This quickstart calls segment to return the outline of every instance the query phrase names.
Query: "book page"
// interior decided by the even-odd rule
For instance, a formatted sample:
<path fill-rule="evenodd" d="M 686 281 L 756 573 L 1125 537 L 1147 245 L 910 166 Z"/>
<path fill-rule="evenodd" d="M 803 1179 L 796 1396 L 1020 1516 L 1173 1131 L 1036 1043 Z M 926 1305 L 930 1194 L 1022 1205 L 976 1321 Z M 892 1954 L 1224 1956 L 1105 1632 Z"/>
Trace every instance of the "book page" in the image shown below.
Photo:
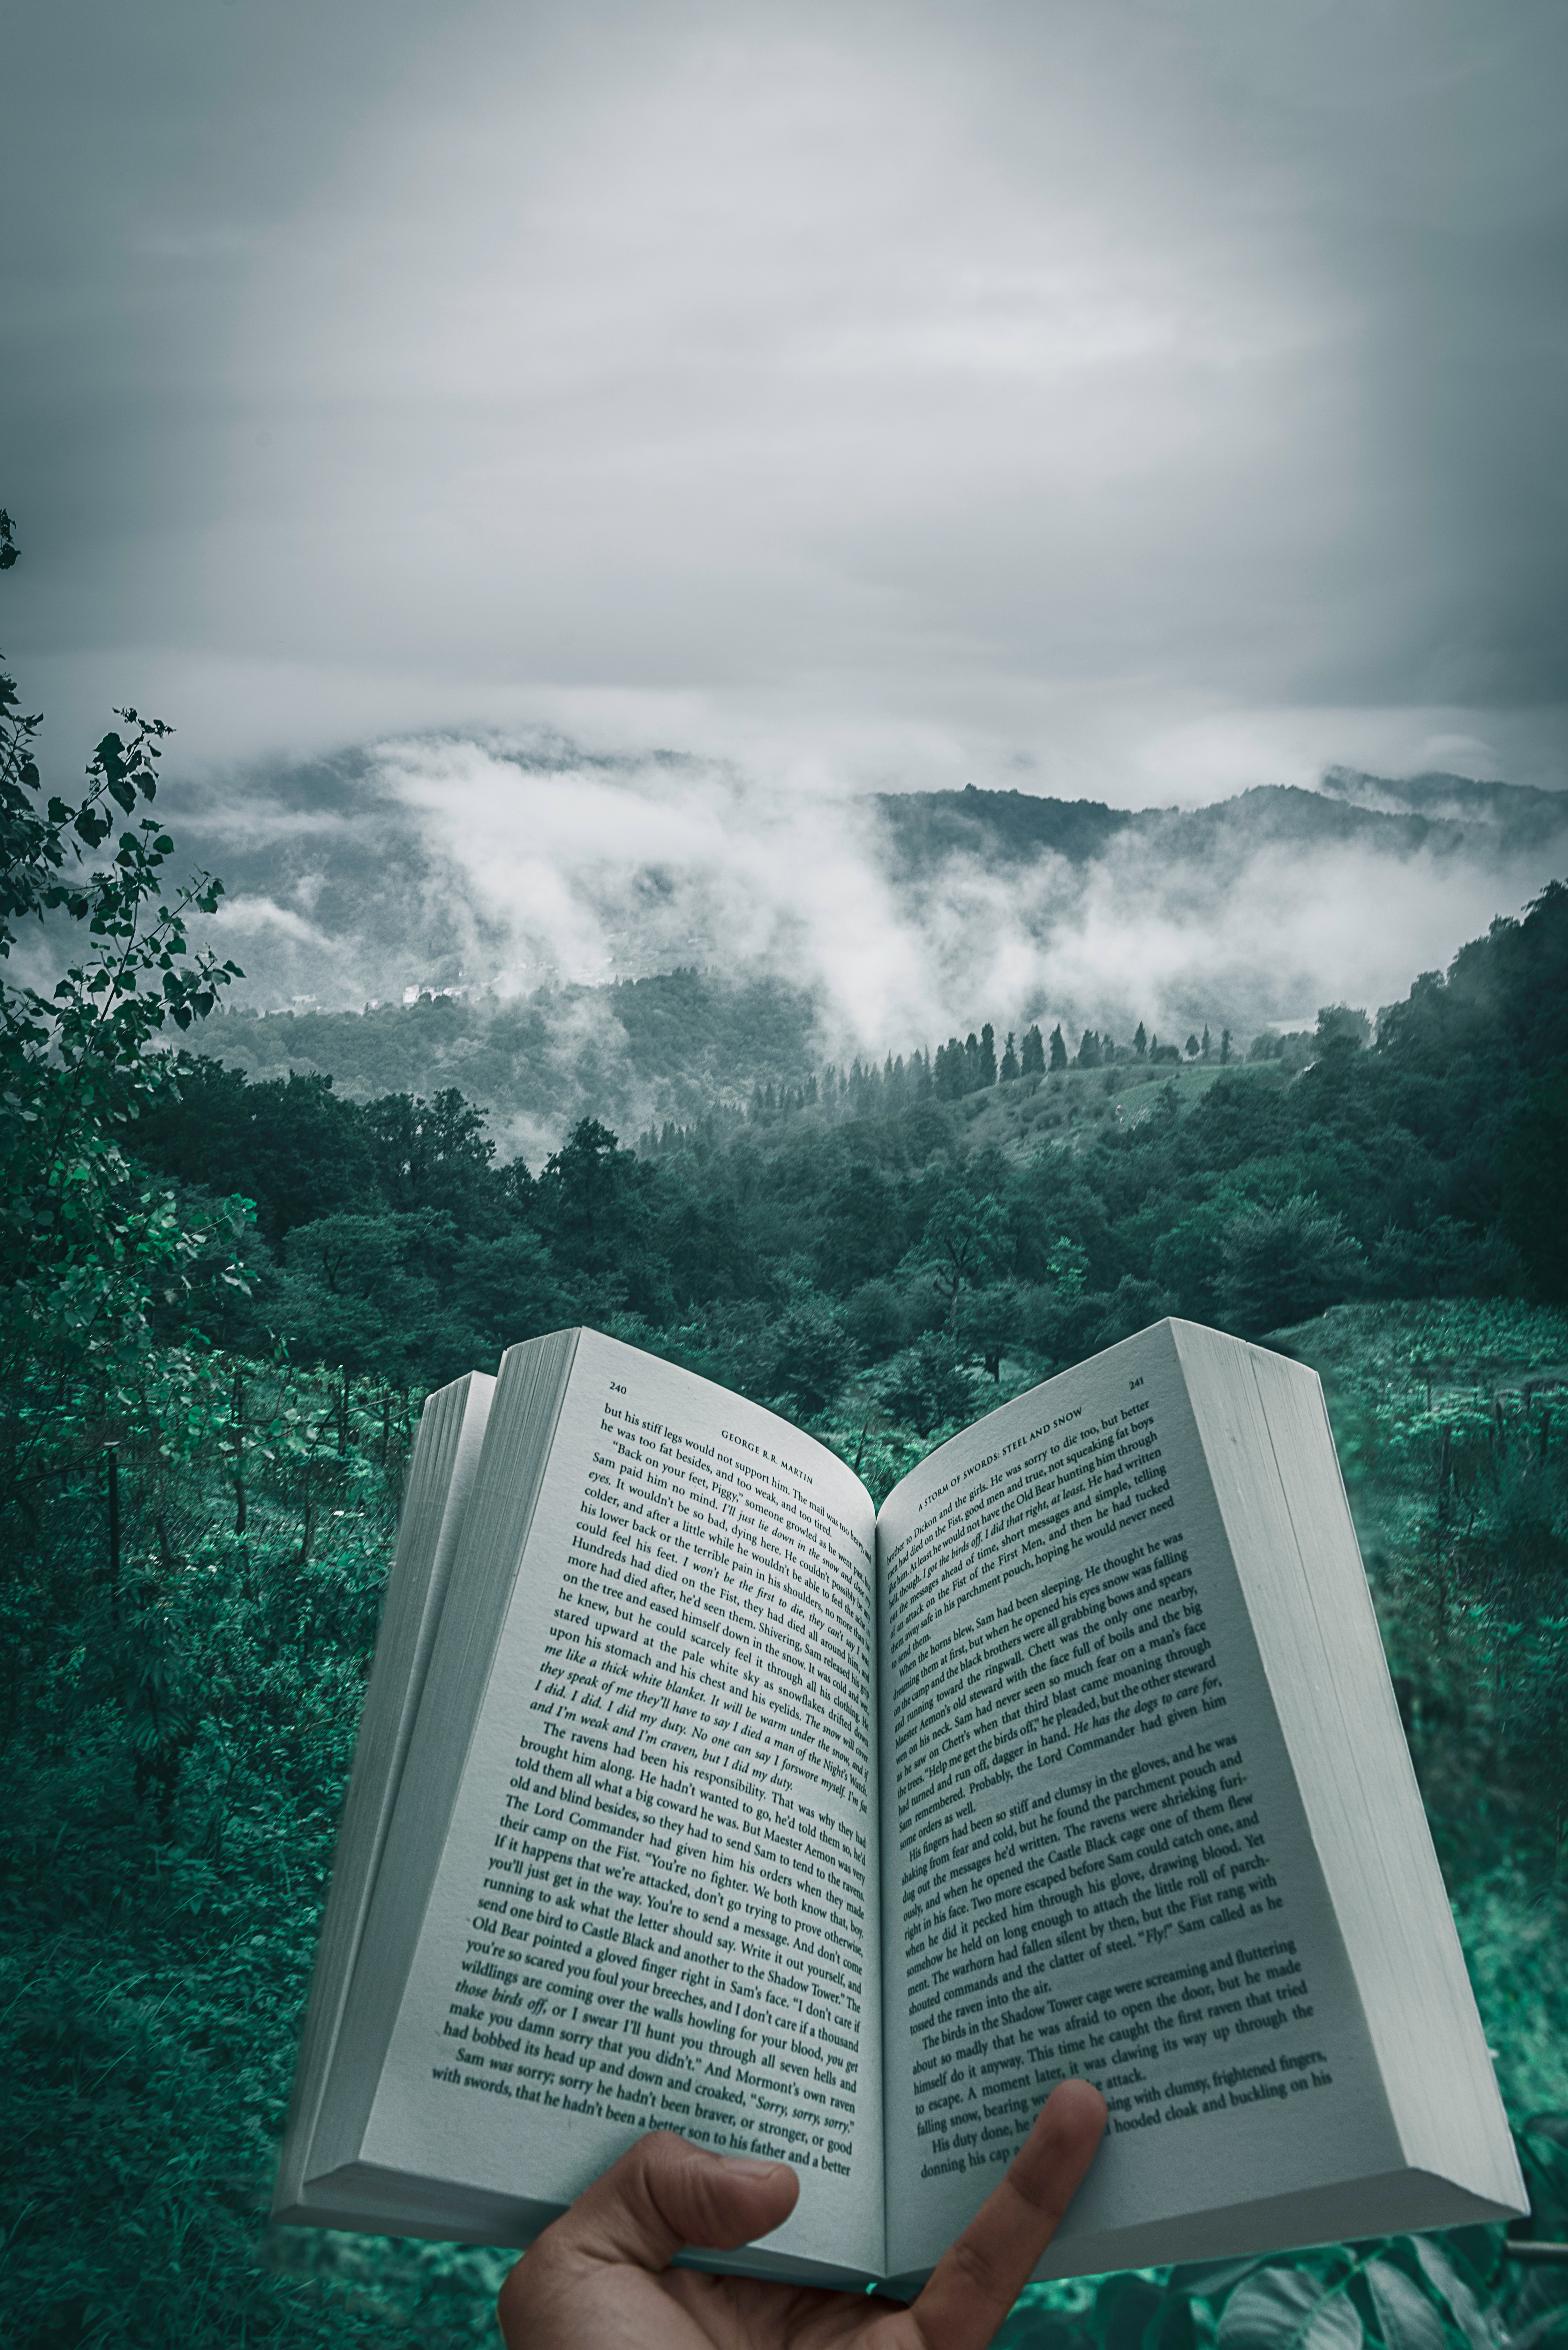
<path fill-rule="evenodd" d="M 496 1383 L 487 1375 L 471 1372 L 425 1399 L 400 1513 L 397 1548 L 389 1581 L 339 1834 L 275 2200 L 280 2215 L 296 2200 L 401 1777 Z"/>
<path fill-rule="evenodd" d="M 865 2274 L 883 2251 L 871 1503 L 856 1479 L 828 1453 L 755 1406 L 607 1339 L 584 1332 L 417 1953 L 362 2150 L 365 2162 L 563 2205 L 647 2128 L 671 2127 L 716 2148 L 784 2157 L 802 2173 L 801 2203 L 766 2249 Z"/>
<path fill-rule="evenodd" d="M 1113 2240 L 1151 2221 L 1246 2202 L 1345 2175 L 1345 2160 L 1394 2170 L 1402 2159 L 1238 1582 L 1168 1325 L 1158 1327 L 1016 1400 L 940 1450 L 891 1495 L 879 1520 L 888 2155 L 892 2273 L 922 2270 L 983 2199 L 1056 2079 L 1078 2074 L 1102 2088 L 1111 2112 L 1106 2140 L 1043 2273 L 1122 2264 Z"/>

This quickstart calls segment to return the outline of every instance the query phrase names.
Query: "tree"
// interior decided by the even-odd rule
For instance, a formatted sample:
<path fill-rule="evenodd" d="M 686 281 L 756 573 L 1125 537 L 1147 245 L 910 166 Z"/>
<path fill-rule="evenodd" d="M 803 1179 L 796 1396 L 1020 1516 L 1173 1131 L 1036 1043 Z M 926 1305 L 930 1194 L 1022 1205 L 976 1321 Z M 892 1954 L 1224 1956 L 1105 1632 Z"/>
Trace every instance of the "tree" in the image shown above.
<path fill-rule="evenodd" d="M 1046 1265 L 1052 1286 L 1058 1298 L 1068 1302 L 1079 1295 L 1083 1290 L 1089 1268 L 1089 1257 L 1082 1245 L 1066 1235 L 1061 1235 L 1052 1244 L 1046 1256 Z"/>
<path fill-rule="evenodd" d="M 978 1083 L 982 1088 L 996 1085 L 998 1075 L 993 1025 L 988 1022 L 982 1024 L 980 1041 Z"/>
<path fill-rule="evenodd" d="M 1560 1066 L 1542 1073 L 1514 1113 L 1503 1135 L 1499 1161 L 1502 1231 L 1525 1262 L 1536 1295 L 1553 1303 L 1568 1303 L 1568 1218 L 1563 1210 L 1563 1170 L 1568 1168 L 1568 1071 Z"/>
<path fill-rule="evenodd" d="M 1363 1252 L 1338 1215 L 1326 1212 L 1314 1195 L 1296 1194 L 1272 1209 L 1252 1204 L 1240 1211 L 1225 1231 L 1225 1267 L 1217 1284 L 1218 1303 L 1226 1321 L 1243 1335 L 1253 1336 L 1306 1319 L 1358 1293 L 1364 1275 Z"/>
<path fill-rule="evenodd" d="M 1015 1051 L 1013 1032 L 1009 1031 L 1007 1035 L 1000 1069 L 1000 1077 L 1002 1082 L 1012 1082 L 1020 1075 L 1020 1066 L 1017 1055 Z"/>
<path fill-rule="evenodd" d="M 1024 1076 L 1044 1076 L 1045 1069 L 1045 1049 L 1041 1031 L 1037 1023 L 1031 1025 L 1023 1037 L 1021 1074 Z"/>
<path fill-rule="evenodd" d="M 1201 1049 L 1199 1038 L 1195 1033 L 1189 1033 L 1184 1050 L 1189 1059 L 1195 1059 L 1199 1057 Z"/>
<path fill-rule="evenodd" d="M 1202 1034 L 1200 1043 L 1200 1058 L 1206 1062 L 1210 1058 L 1211 1046 L 1210 1033 L 1206 1023 Z"/>
<path fill-rule="evenodd" d="M 1133 1040 L 1133 1051 L 1136 1058 L 1142 1059 L 1146 1056 L 1147 1046 L 1147 1039 L 1144 1024 L 1140 1020 L 1136 1029 Z"/>
<path fill-rule="evenodd" d="M 1345 1044 L 1353 1051 L 1366 1048 L 1371 1042 L 1372 1027 L 1365 1008 L 1355 1008 L 1340 1003 L 1318 1008 L 1314 1042 L 1320 1054 L 1335 1043 Z"/>
<path fill-rule="evenodd" d="M 1101 1066 L 1101 1046 L 1097 1033 L 1092 1030 L 1085 1030 L 1075 1059 L 1077 1066 L 1086 1070 Z"/>
<path fill-rule="evenodd" d="M 1231 1031 L 1226 1026 L 1222 1031 L 1220 1043 L 1220 1058 L 1222 1066 L 1228 1066 L 1231 1054 Z"/>
<path fill-rule="evenodd" d="M 456 1232 L 446 1215 L 336 1213 L 290 1231 L 286 1244 L 286 1272 L 271 1286 L 262 1309 L 292 1354 L 334 1365 L 354 1375 L 395 1373 L 400 1381 L 416 1381 L 430 1355 L 427 1326 L 440 1314 L 441 1292 L 429 1263 L 433 1241 L 444 1272 L 455 1250 Z"/>
<path fill-rule="evenodd" d="M 929 1216 L 914 1258 L 932 1267 L 940 1292 L 947 1303 L 950 1341 L 956 1347 L 960 1296 L 966 1288 L 977 1286 L 1003 1266 L 1012 1253 L 1011 1238 L 1002 1211 L 992 1195 L 979 1199 L 956 1189 L 942 1192 Z"/>
<path fill-rule="evenodd" d="M 488 1172 L 496 1147 L 485 1135 L 486 1117 L 455 1088 L 446 1088 L 428 1101 L 410 1094 L 390 1094 L 369 1104 L 362 1114 L 374 1143 L 379 1178 L 389 1205 L 401 1212 L 468 1200 Z"/>
<path fill-rule="evenodd" d="M 880 1383 L 879 1395 L 885 1409 L 896 1418 L 909 1421 L 923 1438 L 947 1423 L 963 1424 L 973 1415 L 974 1399 L 969 1378 L 957 1364 L 952 1347 L 932 1332 L 924 1336 L 893 1364 Z"/>
<path fill-rule="evenodd" d="M 540 1188 L 548 1192 L 556 1233 L 590 1261 L 605 1239 L 614 1206 L 624 1189 L 623 1172 L 618 1162 L 628 1154 L 619 1153 L 617 1136 L 595 1118 L 581 1119 L 563 1147 L 546 1159 Z"/>
<path fill-rule="evenodd" d="M 889 1272 L 904 1252 L 906 1224 L 896 1194 L 871 1166 L 861 1163 L 852 1165 L 824 1200 L 816 1263 L 819 1277 L 825 1286 L 843 1294 L 872 1277 Z"/>
<path fill-rule="evenodd" d="M 1229 1225 L 1240 1208 L 1233 1193 L 1194 1205 L 1159 1238 L 1152 1251 L 1149 1268 L 1156 1284 L 1175 1301 L 1179 1313 L 1202 1322 L 1213 1322 L 1219 1315 L 1218 1290 L 1226 1272 Z"/>
<path fill-rule="evenodd" d="M 961 1305 L 958 1328 L 961 1353 L 979 1356 L 988 1375 L 999 1383 L 1003 1355 L 1018 1341 L 1027 1326 L 1034 1294 L 1014 1279 L 1004 1277 L 971 1291 Z"/>
<path fill-rule="evenodd" d="M 28 985 L 0 983 L 0 1461 L 6 1499 L 19 1499 L 34 1478 L 60 1470 L 87 1441 L 89 1407 L 99 1433 L 150 1347 L 152 1307 L 186 1291 L 214 1228 L 191 1224 L 168 1195 L 140 1180 L 126 1150 L 137 1116 L 172 1083 L 169 1056 L 152 1050 L 167 1023 L 184 1032 L 209 1012 L 239 969 L 188 944 L 191 916 L 214 912 L 223 886 L 203 873 L 171 893 L 163 871 L 175 845 L 153 816 L 115 829 L 156 796 L 157 764 L 171 729 L 129 708 L 115 712 L 126 729 L 103 735 L 87 768 L 88 791 L 74 803 L 44 792 L 36 749 L 42 716 L 23 712 L 15 680 L 0 675 L 0 959 L 9 959 L 23 924 L 49 920 L 82 943 L 48 995 Z M 0 511 L 0 570 L 18 560 L 11 516 Z M 237 1239 L 244 1215 L 237 1201 L 220 1213 L 225 1233 Z M 218 1249 L 218 1277 L 240 1282 L 228 1249 Z M 110 861 L 93 868 L 87 859 L 108 847 Z"/>
<path fill-rule="evenodd" d="M 1053 1075 L 1065 1070 L 1068 1065 L 1068 1055 L 1059 1022 L 1052 1032 L 1049 1045 L 1049 1066 Z"/>
<path fill-rule="evenodd" d="M 208 1056 L 180 1052 L 168 1066 L 171 1082 L 141 1107 L 133 1135 L 137 1159 L 183 1184 L 223 1191 L 238 1176 L 256 1206 L 259 1229 L 269 1244 L 277 1245 L 291 1228 L 335 1212 L 375 1213 L 387 1203 L 364 1109 L 336 1093 L 332 1077 L 317 1071 L 248 1083 L 242 1074 Z"/>
<path fill-rule="evenodd" d="M 807 1419 L 825 1409 L 857 1367 L 857 1350 L 836 1309 L 812 1291 L 808 1282 L 798 1290 L 768 1326 L 754 1381 L 763 1400 L 797 1419 Z"/>

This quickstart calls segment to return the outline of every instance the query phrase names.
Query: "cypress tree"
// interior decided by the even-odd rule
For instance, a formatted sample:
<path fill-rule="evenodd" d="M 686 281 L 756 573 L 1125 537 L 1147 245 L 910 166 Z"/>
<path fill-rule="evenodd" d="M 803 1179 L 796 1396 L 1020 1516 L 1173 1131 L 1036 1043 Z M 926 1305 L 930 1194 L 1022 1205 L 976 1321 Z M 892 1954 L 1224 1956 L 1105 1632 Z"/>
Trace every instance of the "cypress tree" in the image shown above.
<path fill-rule="evenodd" d="M 1141 1059 L 1146 1058 L 1148 1042 L 1144 1026 L 1141 1021 L 1137 1024 L 1133 1040 L 1133 1050 L 1136 1057 Z"/>
<path fill-rule="evenodd" d="M 988 1022 L 981 1026 L 979 1062 L 979 1082 L 981 1087 L 994 1086 L 997 1081 L 997 1066 L 993 1025 Z"/>
<path fill-rule="evenodd" d="M 1013 1032 L 1009 1031 L 1007 1035 L 1000 1069 L 1000 1076 L 1002 1082 L 1009 1082 L 1017 1078 L 1020 1073 L 1019 1061 L 1015 1051 Z"/>
<path fill-rule="evenodd" d="M 1044 1075 L 1045 1068 L 1044 1043 L 1038 1024 L 1033 1024 L 1024 1034 L 1022 1051 L 1022 1074 L 1026 1076 L 1033 1075 Z"/>
<path fill-rule="evenodd" d="M 1055 1074 L 1065 1070 L 1068 1065 L 1068 1055 L 1059 1022 L 1053 1030 L 1049 1042 L 1049 1066 L 1052 1073 Z"/>

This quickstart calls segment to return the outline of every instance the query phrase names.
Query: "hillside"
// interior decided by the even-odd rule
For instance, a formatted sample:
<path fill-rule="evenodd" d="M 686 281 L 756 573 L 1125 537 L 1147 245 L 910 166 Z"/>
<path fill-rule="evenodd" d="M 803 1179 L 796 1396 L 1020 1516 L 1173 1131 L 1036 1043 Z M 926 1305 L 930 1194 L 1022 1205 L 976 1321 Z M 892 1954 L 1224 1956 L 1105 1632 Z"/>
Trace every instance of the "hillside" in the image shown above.
<path fill-rule="evenodd" d="M 867 847 L 894 907 L 897 927 L 869 945 L 920 975 L 918 999 L 884 1009 L 867 1056 L 876 1062 L 940 1046 L 946 1020 L 934 1016 L 960 969 L 987 970 L 998 920 L 1012 927 L 1004 962 L 1022 976 L 1011 1001 L 985 999 L 983 979 L 962 983 L 972 1006 L 957 1031 L 991 1020 L 998 1038 L 1062 1021 L 1072 1054 L 1088 1027 L 1126 1043 L 1138 1023 L 1185 1036 L 1231 1030 L 1238 1055 L 1262 1032 L 1311 1022 L 1328 991 L 1303 999 L 1299 943 L 1254 903 L 1260 872 L 1303 899 L 1294 939 L 1312 924 L 1311 886 L 1399 909 L 1420 885 L 1449 890 L 1568 850 L 1568 797 L 1438 775 L 1398 784 L 1334 770 L 1320 793 L 1263 786 L 1204 808 L 1127 811 L 1005 791 L 882 795 L 870 801 Z M 607 982 L 491 989 L 462 979 L 476 953 L 493 962 L 504 945 L 504 926 L 452 911 L 457 871 L 434 866 L 404 816 L 396 819 L 372 871 L 362 843 L 377 788 L 367 770 L 312 772 L 312 785 L 337 795 L 325 835 L 310 832 L 300 805 L 269 848 L 241 858 L 237 899 L 243 908 L 268 880 L 286 896 L 288 858 L 312 850 L 320 867 L 307 891 L 317 923 L 330 916 L 348 956 L 364 926 L 376 931 L 378 969 L 423 980 L 360 1012 L 303 1001 L 262 1016 L 255 1003 L 276 962 L 242 941 L 254 998 L 214 1023 L 210 1048 L 250 1077 L 329 1074 L 349 1097 L 457 1087 L 489 1111 L 510 1149 L 541 1152 L 587 1114 L 632 1132 L 685 1124 L 766 1087 L 794 1088 L 867 1053 L 869 1010 L 797 940 L 785 975 L 735 951 L 710 963 Z M 1108 920 L 1124 931 L 1147 976 L 1139 985 L 1108 947 L 1085 954 L 1085 925 L 1104 931 Z M 1094 1001 L 1085 998 L 1095 951 L 1109 959 Z"/>
<path fill-rule="evenodd" d="M 356 1096 L 459 1084 L 531 1148 L 589 1111 L 638 1130 L 864 1056 L 909 1055 L 992 1021 L 999 1035 L 1061 1023 L 1074 1050 L 1084 1031 L 1233 1034 L 1312 1025 L 1319 1004 L 1343 999 L 1375 1011 L 1499 909 L 1516 909 L 1568 862 L 1568 797 L 1441 775 L 1400 782 L 1333 770 L 1317 791 L 1262 786 L 1199 808 L 1123 809 L 1007 790 L 891 794 L 799 804 L 675 756 L 597 758 L 555 739 L 522 744 L 426 738 L 204 789 L 173 779 L 170 815 L 196 855 L 228 885 L 216 934 L 246 972 L 233 1001 L 264 1021 L 227 1018 L 213 1047 L 254 1076 L 327 1071 Z M 421 992 L 462 1008 L 431 1013 Z"/>
<path fill-rule="evenodd" d="M 358 1014 L 341 1012 L 230 1013 L 211 1024 L 205 1042 L 226 1064 L 254 1078 L 327 1074 L 348 1098 L 363 1100 L 395 1091 L 431 1095 L 452 1085 L 486 1108 L 512 1148 L 535 1152 L 587 1115 L 630 1130 L 650 1122 L 690 1122 L 724 1101 L 743 1101 L 756 1085 L 799 1086 L 826 1055 L 818 1006 L 810 995 L 768 977 L 735 981 L 687 969 L 605 986 L 542 991 L 519 1003 L 427 994 L 410 1005 L 383 1004 Z"/>
<path fill-rule="evenodd" d="M 1451 859 L 1488 849 L 1549 848 L 1568 835 L 1568 798 L 1529 788 L 1436 774 L 1396 782 L 1335 767 L 1326 772 L 1317 791 L 1288 786 L 1257 786 L 1200 808 L 1117 809 L 1093 801 L 1066 802 L 1013 791 L 986 791 L 971 785 L 960 792 L 877 795 L 888 869 L 908 883 L 924 884 L 953 854 L 1023 865 L 1054 855 L 1081 868 L 1104 858 L 1114 844 L 1146 843 L 1172 858 L 1208 857 L 1222 837 L 1239 847 L 1277 843 L 1304 856 L 1352 842 L 1369 856 L 1406 858 L 1423 852 Z"/>

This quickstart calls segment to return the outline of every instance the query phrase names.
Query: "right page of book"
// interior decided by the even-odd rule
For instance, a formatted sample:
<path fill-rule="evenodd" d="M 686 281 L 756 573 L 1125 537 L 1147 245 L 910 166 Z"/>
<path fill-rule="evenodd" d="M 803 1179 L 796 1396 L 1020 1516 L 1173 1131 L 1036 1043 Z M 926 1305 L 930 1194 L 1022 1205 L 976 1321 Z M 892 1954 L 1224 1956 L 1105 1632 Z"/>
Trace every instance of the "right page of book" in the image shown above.
<path fill-rule="evenodd" d="M 1169 1326 L 1158 1326 L 1000 1409 L 935 1452 L 885 1503 L 878 1526 L 887 2165 L 891 2274 L 923 2272 L 998 2180 L 1057 2079 L 1085 2076 L 1106 2094 L 1111 2126 L 1042 2275 L 1137 2264 L 1138 2230 L 1399 2167 L 1399 2147 L 1237 1577 Z M 1159 2260 L 1189 2256 L 1168 2225 Z"/>

